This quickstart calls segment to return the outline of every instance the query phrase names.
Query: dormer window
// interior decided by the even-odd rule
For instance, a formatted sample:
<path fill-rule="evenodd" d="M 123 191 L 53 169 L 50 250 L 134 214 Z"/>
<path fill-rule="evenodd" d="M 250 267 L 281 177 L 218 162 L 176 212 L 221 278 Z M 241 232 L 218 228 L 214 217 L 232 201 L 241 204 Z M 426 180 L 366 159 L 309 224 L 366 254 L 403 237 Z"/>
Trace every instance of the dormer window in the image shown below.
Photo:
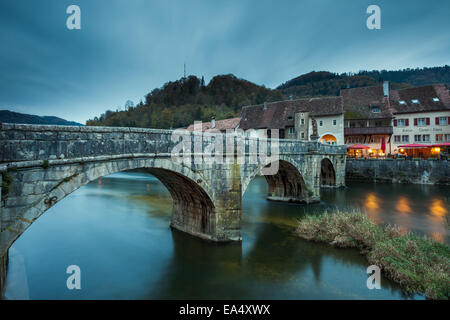
<path fill-rule="evenodd" d="M 439 102 L 439 98 L 435 97 L 433 99 L 434 102 Z"/>
<path fill-rule="evenodd" d="M 375 113 L 380 113 L 380 108 L 378 107 L 372 107 L 372 112 Z"/>
<path fill-rule="evenodd" d="M 399 104 L 402 105 L 406 105 L 406 101 L 403 100 L 399 100 Z"/>
<path fill-rule="evenodd" d="M 417 99 L 413 99 L 410 101 L 414 104 L 418 104 L 419 102 L 419 100 Z"/>

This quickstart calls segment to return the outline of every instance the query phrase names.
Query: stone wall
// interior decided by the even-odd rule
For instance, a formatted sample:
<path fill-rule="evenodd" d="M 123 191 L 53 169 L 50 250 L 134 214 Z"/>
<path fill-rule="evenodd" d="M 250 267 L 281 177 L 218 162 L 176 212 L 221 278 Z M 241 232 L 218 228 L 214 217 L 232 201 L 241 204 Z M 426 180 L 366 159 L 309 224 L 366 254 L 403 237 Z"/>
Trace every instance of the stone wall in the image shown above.
<path fill-rule="evenodd" d="M 395 160 L 391 159 L 381 160 L 357 160 L 347 159 L 346 170 L 346 181 L 364 181 L 394 183 L 427 184 L 439 184 L 450 185 L 450 161 L 446 160 Z"/>
<path fill-rule="evenodd" d="M 174 147 L 180 143 L 182 137 L 172 140 L 174 131 L 170 130 L 137 128 L 103 127 L 56 126 L 48 125 L 0 124 L 0 163 L 23 161 L 40 161 L 59 159 L 68 159 L 88 157 L 95 157 L 109 155 L 146 154 L 170 154 Z M 304 142 L 296 140 L 282 140 L 279 144 L 279 153 L 288 155 L 303 154 L 311 152 L 333 154 L 345 154 L 345 146 L 334 146 L 326 145 L 315 142 Z M 188 131 L 186 141 L 190 142 L 192 155 L 205 149 L 215 138 L 213 134 L 203 133 L 203 137 Z M 245 149 L 245 155 L 254 152 L 260 153 L 259 147 L 253 148 L 251 144 L 260 141 L 268 141 L 267 147 L 269 150 L 271 141 L 266 139 L 234 137 L 236 148 L 242 145 Z M 227 152 L 230 142 L 224 135 L 222 143 L 223 155 Z M 194 142 L 198 139 L 203 139 L 200 150 L 194 149 Z"/>

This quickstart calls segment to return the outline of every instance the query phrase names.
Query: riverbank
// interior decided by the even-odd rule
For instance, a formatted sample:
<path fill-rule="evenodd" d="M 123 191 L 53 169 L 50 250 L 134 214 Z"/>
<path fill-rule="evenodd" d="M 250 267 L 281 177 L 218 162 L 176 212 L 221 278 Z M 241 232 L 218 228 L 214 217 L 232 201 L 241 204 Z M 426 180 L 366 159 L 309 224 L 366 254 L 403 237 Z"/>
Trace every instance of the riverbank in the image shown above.
<path fill-rule="evenodd" d="M 427 160 L 415 159 L 411 160 L 397 159 L 347 159 L 346 166 L 346 181 L 377 182 L 412 184 L 431 184 L 450 185 L 450 161 L 446 160 Z"/>
<path fill-rule="evenodd" d="M 450 247 L 428 238 L 423 238 L 411 233 L 404 234 L 397 227 L 387 226 L 378 226 L 361 213 L 346 213 L 338 212 L 334 214 L 326 214 L 315 216 L 306 216 L 301 219 L 296 232 L 299 237 L 312 241 L 328 243 L 336 247 L 349 248 L 357 248 L 366 256 L 370 264 L 377 265 L 387 277 L 398 283 L 409 293 L 425 294 L 428 299 L 449 299 L 450 293 Z"/>

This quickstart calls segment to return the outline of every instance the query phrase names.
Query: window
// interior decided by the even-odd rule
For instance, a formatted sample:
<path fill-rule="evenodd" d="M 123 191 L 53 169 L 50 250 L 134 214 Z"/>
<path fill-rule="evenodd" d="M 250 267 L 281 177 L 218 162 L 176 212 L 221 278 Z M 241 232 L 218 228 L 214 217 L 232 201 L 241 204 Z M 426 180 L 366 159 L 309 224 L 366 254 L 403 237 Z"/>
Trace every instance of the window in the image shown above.
<path fill-rule="evenodd" d="M 420 126 L 424 126 L 426 124 L 425 120 L 426 122 L 425 118 L 418 118 L 417 120 L 417 124 Z"/>
<path fill-rule="evenodd" d="M 402 127 L 406 125 L 406 123 L 405 119 L 398 119 L 397 122 L 397 126 Z"/>
<path fill-rule="evenodd" d="M 397 142 L 401 142 L 401 136 L 399 135 L 395 135 L 394 138 L 394 142 L 399 143 Z"/>
<path fill-rule="evenodd" d="M 319 122 L 319 126 L 323 126 L 323 121 L 321 119 Z"/>
<path fill-rule="evenodd" d="M 337 120 L 333 120 L 333 125 L 336 126 L 337 124 Z"/>
<path fill-rule="evenodd" d="M 402 105 L 406 105 L 406 102 L 403 100 L 399 100 L 399 104 Z"/>
<path fill-rule="evenodd" d="M 304 125 L 305 123 L 305 119 L 301 119 L 301 125 Z"/>
<path fill-rule="evenodd" d="M 420 135 L 415 135 L 414 138 L 415 142 L 421 142 L 421 140 L 422 136 Z"/>
<path fill-rule="evenodd" d="M 378 107 L 372 107 L 372 112 L 375 113 L 380 113 L 380 108 Z"/>
<path fill-rule="evenodd" d="M 417 99 L 413 99 L 410 101 L 414 104 L 418 104 L 419 102 L 419 100 Z"/>
<path fill-rule="evenodd" d="M 435 97 L 433 99 L 434 102 L 439 102 L 439 98 Z"/>
<path fill-rule="evenodd" d="M 448 118 L 446 117 L 439 117 L 439 125 L 447 125 L 448 123 Z"/>
<path fill-rule="evenodd" d="M 445 140 L 446 142 L 450 142 L 450 134 L 445 134 Z"/>
<path fill-rule="evenodd" d="M 429 142 L 430 140 L 430 135 L 428 134 L 424 135 L 423 134 L 422 141 L 425 142 Z"/>
<path fill-rule="evenodd" d="M 289 115 L 288 120 L 293 120 L 293 118 L 294 117 L 290 116 Z"/>
<path fill-rule="evenodd" d="M 288 130 L 289 135 L 290 134 L 294 134 L 295 132 L 295 128 L 293 127 L 289 127 Z"/>
<path fill-rule="evenodd" d="M 443 134 L 436 134 L 435 141 L 438 142 L 443 142 L 443 138 L 444 138 Z"/>
<path fill-rule="evenodd" d="M 305 134 L 303 131 L 301 134 L 301 138 L 304 139 L 305 138 Z"/>
<path fill-rule="evenodd" d="M 402 142 L 404 142 L 408 143 L 409 141 L 409 135 L 402 135 Z"/>

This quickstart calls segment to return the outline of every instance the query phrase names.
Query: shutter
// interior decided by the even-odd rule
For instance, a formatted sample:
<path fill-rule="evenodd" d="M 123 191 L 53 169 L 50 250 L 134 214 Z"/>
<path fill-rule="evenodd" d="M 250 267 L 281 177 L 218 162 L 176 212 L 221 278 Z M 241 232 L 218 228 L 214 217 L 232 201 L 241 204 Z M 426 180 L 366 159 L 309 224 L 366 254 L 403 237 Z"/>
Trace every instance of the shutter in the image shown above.
<path fill-rule="evenodd" d="M 397 120 L 395 118 L 394 122 L 394 126 L 397 127 Z"/>
<path fill-rule="evenodd" d="M 414 118 L 414 126 L 417 126 L 418 124 L 418 119 L 416 118 Z"/>
<path fill-rule="evenodd" d="M 435 124 L 438 125 L 439 125 L 439 117 L 436 117 L 435 120 Z"/>
<path fill-rule="evenodd" d="M 450 117 L 448 117 L 447 121 L 447 125 L 450 125 Z"/>
<path fill-rule="evenodd" d="M 409 126 L 409 119 L 405 119 L 405 126 Z"/>
<path fill-rule="evenodd" d="M 429 126 L 430 124 L 430 118 L 426 118 L 426 125 Z"/>

